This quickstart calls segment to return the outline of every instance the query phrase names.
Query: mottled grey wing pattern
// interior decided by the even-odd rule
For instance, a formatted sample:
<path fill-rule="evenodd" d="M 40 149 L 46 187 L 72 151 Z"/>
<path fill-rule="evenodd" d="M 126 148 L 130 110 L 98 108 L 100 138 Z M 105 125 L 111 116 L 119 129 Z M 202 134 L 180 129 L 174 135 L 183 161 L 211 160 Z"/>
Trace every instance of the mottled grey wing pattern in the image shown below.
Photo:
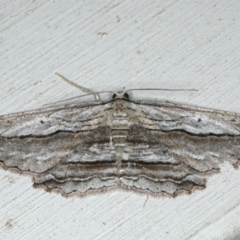
<path fill-rule="evenodd" d="M 117 187 L 155 194 L 165 193 L 176 195 L 181 191 L 191 192 L 194 187 L 206 187 L 206 174 L 219 170 L 220 163 L 227 161 L 237 167 L 240 161 L 240 115 L 232 113 L 197 108 L 169 103 L 133 102 L 122 98 L 118 98 L 113 101 L 106 103 L 100 103 L 96 102 L 77 105 L 71 105 L 64 108 L 55 108 L 2 116 L 0 118 L 0 161 L 6 169 L 15 169 L 33 174 L 34 186 L 43 186 L 47 190 L 58 190 L 64 195 L 76 192 L 82 194 L 93 191 Z"/>
<path fill-rule="evenodd" d="M 114 149 L 109 149 L 109 145 L 110 131 L 109 127 L 101 126 L 105 120 L 104 110 L 109 107 L 107 104 L 94 103 L 92 104 L 85 104 L 69 106 L 67 108 L 51 109 L 6 115 L 0 117 L 0 161 L 5 168 L 10 169 L 15 169 L 21 172 L 28 172 L 32 174 L 35 186 L 42 186 L 47 190 L 56 189 L 65 194 L 77 191 L 81 193 L 93 189 L 99 189 L 112 186 L 115 184 L 113 180 L 114 170 L 116 167 L 116 162 Z"/>
<path fill-rule="evenodd" d="M 123 160 L 123 165 L 125 168 L 125 174 L 122 179 L 122 183 L 126 186 L 144 191 L 149 191 L 153 193 L 157 193 L 164 192 L 175 195 L 182 190 L 190 191 L 195 187 L 206 187 L 206 177 L 209 173 L 218 171 L 221 163 L 228 160 L 235 168 L 240 164 L 240 114 L 197 108 L 169 103 L 154 103 L 142 101 L 132 105 L 132 109 L 137 109 L 139 122 L 132 126 L 127 140 L 128 142 L 126 150 L 128 158 Z"/>

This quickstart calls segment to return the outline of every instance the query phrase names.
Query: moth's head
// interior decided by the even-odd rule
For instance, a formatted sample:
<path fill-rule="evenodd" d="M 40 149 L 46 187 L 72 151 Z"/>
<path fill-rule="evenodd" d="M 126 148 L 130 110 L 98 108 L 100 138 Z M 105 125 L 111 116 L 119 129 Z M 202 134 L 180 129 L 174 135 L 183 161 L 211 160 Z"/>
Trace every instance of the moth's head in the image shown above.
<path fill-rule="evenodd" d="M 113 100 L 120 99 L 124 99 L 129 100 L 129 94 L 125 92 L 117 92 L 113 94 L 112 98 Z"/>

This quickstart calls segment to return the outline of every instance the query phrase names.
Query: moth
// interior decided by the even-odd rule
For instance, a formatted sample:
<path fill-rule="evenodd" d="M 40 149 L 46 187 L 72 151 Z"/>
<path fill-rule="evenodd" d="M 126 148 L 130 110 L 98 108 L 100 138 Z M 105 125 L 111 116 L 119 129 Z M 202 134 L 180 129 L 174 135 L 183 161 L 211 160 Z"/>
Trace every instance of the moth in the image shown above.
<path fill-rule="evenodd" d="M 190 193 L 195 189 L 206 187 L 206 181 L 209 174 L 219 172 L 221 163 L 227 161 L 237 168 L 240 162 L 240 114 L 201 108 L 167 102 L 147 101 L 132 101 L 127 93 L 114 94 L 111 101 L 104 102 L 100 101 L 86 102 L 31 111 L 0 116 L 0 161 L 2 168 L 9 170 L 13 169 L 21 173 L 29 173 L 32 177 L 34 187 L 42 187 L 48 191 L 56 191 L 66 196 L 76 193 L 81 196 L 93 192 L 114 189 L 125 189 L 157 196 L 163 194 L 175 196 L 182 192 Z"/>

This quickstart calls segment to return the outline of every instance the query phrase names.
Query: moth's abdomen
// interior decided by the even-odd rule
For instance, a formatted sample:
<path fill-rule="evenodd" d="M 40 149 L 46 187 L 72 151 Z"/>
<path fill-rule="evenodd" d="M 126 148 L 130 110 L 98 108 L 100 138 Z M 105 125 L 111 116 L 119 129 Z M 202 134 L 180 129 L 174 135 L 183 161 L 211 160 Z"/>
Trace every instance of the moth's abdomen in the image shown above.
<path fill-rule="evenodd" d="M 112 142 L 115 147 L 117 146 L 121 146 L 124 147 L 126 145 L 126 141 L 128 134 L 128 130 L 119 130 L 113 129 L 111 133 L 112 135 Z"/>
<path fill-rule="evenodd" d="M 129 133 L 130 123 L 129 117 L 127 113 L 125 112 L 115 112 L 111 117 L 111 135 L 112 143 L 115 148 L 120 147 L 125 147 L 127 138 Z"/>

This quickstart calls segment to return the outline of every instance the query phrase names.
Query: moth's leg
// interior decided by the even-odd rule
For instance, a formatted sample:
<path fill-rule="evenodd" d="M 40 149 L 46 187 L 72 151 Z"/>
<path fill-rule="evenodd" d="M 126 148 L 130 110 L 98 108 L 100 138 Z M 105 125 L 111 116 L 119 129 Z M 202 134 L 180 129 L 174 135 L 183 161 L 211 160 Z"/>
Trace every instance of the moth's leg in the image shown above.
<path fill-rule="evenodd" d="M 92 94 L 95 96 L 96 101 L 99 101 L 100 99 L 99 95 L 95 92 L 91 90 L 78 85 L 75 83 L 71 81 L 65 77 L 58 73 L 54 73 L 63 79 L 64 81 L 73 86 L 83 91 L 84 92 Z"/>

